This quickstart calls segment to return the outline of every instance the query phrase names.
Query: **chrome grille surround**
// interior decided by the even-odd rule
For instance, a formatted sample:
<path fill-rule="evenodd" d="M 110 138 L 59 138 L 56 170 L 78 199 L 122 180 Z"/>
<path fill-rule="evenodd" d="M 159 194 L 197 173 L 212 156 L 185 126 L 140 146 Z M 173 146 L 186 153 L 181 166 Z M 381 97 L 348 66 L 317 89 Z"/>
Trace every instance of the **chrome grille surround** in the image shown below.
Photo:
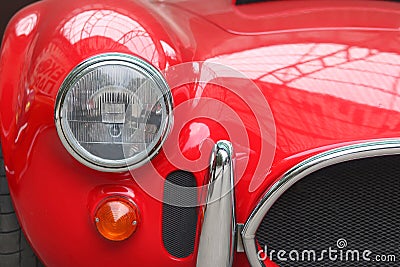
<path fill-rule="evenodd" d="M 264 217 L 272 206 L 279 198 L 282 194 L 298 181 L 312 173 L 323 168 L 339 163 L 359 159 L 380 156 L 400 154 L 400 140 L 394 139 L 380 140 L 345 146 L 327 151 L 312 157 L 298 164 L 285 173 L 280 179 L 273 184 L 263 197 L 251 214 L 246 223 L 241 234 L 246 254 L 251 266 L 263 266 L 263 263 L 258 260 L 257 253 L 256 240 L 255 242 L 256 233 Z"/>

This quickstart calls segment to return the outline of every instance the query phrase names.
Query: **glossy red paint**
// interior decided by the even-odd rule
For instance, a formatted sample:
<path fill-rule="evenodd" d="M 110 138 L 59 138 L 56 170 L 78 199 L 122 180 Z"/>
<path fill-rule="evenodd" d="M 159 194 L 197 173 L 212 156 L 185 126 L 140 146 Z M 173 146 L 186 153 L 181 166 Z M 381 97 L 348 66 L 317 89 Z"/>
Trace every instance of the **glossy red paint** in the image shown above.
<path fill-rule="evenodd" d="M 400 128 L 399 84 L 400 70 L 400 4 L 381 1 L 278 1 L 234 7 L 229 0 L 210 1 L 206 4 L 198 0 L 149 2 L 124 0 L 114 1 L 72 0 L 61 4 L 55 0 L 46 0 L 26 8 L 15 16 L 8 27 L 2 47 L 0 66 L 0 104 L 1 138 L 10 189 L 21 224 L 34 249 L 47 266 L 105 266 L 110 265 L 195 266 L 196 253 L 184 259 L 176 259 L 169 255 L 162 245 L 161 222 L 162 203 L 149 195 L 133 180 L 130 173 L 112 174 L 91 170 L 74 160 L 63 147 L 56 132 L 53 118 L 55 97 L 64 78 L 81 61 L 96 54 L 108 52 L 128 53 L 145 59 L 161 70 L 186 62 L 197 61 L 220 63 L 237 69 L 254 81 L 260 89 L 272 112 L 267 128 L 274 134 L 276 128 L 276 143 L 261 148 L 261 134 L 252 107 L 237 95 L 218 86 L 193 84 L 172 88 L 176 111 L 181 103 L 189 103 L 190 113 L 209 108 L 206 101 L 199 104 L 194 100 L 205 97 L 221 101 L 231 108 L 244 123 L 249 142 L 248 147 L 231 138 L 236 154 L 238 167 L 243 173 L 236 187 L 236 209 L 238 222 L 243 224 L 268 187 L 287 170 L 303 159 L 322 151 L 348 143 L 377 139 L 398 137 Z M 124 195 L 134 200 L 140 210 L 142 222 L 132 237 L 120 243 L 105 240 L 96 232 L 91 215 L 95 206 L 104 198 L 114 194 Z M 178 144 L 183 155 L 192 161 L 201 158 L 208 158 L 210 147 L 208 140 L 230 139 L 230 135 L 219 121 L 195 117 L 184 125 L 175 124 L 173 129 L 178 131 L 177 140 L 170 136 L 164 146 L 172 148 Z M 179 154 L 166 149 L 153 159 L 152 163 L 162 177 L 177 169 L 171 162 L 179 161 Z M 273 157 L 272 168 L 265 167 L 265 179 L 256 190 L 248 190 L 263 148 Z M 148 164 L 133 172 L 135 178 L 145 182 L 162 196 L 163 185 L 154 181 Z M 202 164 L 185 165 L 190 170 L 194 169 L 198 183 L 202 184 L 207 171 Z M 248 264 L 244 254 L 239 252 L 235 257 L 235 266 L 244 266 Z M 211 108 L 221 120 L 230 120 L 217 110 Z M 239 93 L 245 95 L 254 93 L 243 87 Z M 261 107 L 268 113 L 268 106 Z"/>

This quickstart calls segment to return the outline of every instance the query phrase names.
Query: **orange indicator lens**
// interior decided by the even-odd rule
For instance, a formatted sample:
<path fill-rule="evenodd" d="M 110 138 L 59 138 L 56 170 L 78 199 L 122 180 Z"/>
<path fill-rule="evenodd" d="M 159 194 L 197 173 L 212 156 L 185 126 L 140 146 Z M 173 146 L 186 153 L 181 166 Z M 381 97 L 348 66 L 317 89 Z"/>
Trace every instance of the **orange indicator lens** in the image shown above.
<path fill-rule="evenodd" d="M 109 240 L 114 241 L 121 241 L 126 239 L 130 237 L 136 230 L 139 222 L 138 209 L 134 204 L 127 200 L 123 198 L 111 198 L 100 204 L 95 214 L 95 224 L 97 229 L 102 236 Z"/>

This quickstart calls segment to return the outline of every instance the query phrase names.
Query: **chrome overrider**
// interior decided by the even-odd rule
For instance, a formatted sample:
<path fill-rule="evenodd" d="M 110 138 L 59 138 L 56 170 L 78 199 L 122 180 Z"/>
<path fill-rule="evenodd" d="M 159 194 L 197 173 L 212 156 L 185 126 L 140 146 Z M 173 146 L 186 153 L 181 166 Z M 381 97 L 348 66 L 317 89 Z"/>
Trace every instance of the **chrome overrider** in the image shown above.
<path fill-rule="evenodd" d="M 213 266 L 224 267 L 232 265 L 233 257 L 233 253 L 235 248 L 234 241 L 236 231 L 235 212 L 234 183 L 232 155 L 233 151 L 231 143 L 227 141 L 218 141 L 214 148 L 211 156 L 209 178 L 208 183 L 206 204 L 204 210 L 204 216 L 200 238 L 197 260 L 197 267 L 208 267 Z"/>
<path fill-rule="evenodd" d="M 284 174 L 266 193 L 254 210 L 247 221 L 241 233 L 246 254 L 251 266 L 265 266 L 258 258 L 258 253 L 255 238 L 256 232 L 263 219 L 276 200 L 287 190 L 299 180 L 316 171 L 334 164 L 347 161 L 363 158 L 388 155 L 400 154 L 400 140 L 394 139 L 382 140 L 367 142 L 345 146 L 327 151 L 312 157 L 298 164 Z"/>

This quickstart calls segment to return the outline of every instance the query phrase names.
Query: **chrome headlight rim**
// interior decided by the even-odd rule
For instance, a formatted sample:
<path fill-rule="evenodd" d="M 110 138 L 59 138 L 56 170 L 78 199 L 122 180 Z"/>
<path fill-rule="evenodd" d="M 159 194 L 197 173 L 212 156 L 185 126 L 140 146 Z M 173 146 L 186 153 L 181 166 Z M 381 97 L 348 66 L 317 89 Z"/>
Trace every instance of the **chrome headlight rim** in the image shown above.
<path fill-rule="evenodd" d="M 138 57 L 129 54 L 119 53 L 105 53 L 96 55 L 85 60 L 72 69 L 64 80 L 57 94 L 55 105 L 55 124 L 58 135 L 63 145 L 72 156 L 81 163 L 90 168 L 104 172 L 122 172 L 131 170 L 139 167 L 150 161 L 158 154 L 171 130 L 173 122 L 173 100 L 171 91 L 164 77 L 153 65 Z M 69 137 L 64 126 L 65 122 L 62 117 L 62 111 L 65 99 L 70 89 L 81 79 L 86 75 L 100 67 L 109 65 L 118 65 L 130 68 L 143 74 L 151 78 L 153 82 L 157 85 L 162 94 L 163 102 L 165 106 L 165 120 L 160 129 L 160 133 L 159 137 L 149 150 L 145 150 L 139 153 L 141 159 L 137 160 L 138 156 L 128 159 L 114 160 L 104 159 L 90 153 L 74 138 Z"/>

